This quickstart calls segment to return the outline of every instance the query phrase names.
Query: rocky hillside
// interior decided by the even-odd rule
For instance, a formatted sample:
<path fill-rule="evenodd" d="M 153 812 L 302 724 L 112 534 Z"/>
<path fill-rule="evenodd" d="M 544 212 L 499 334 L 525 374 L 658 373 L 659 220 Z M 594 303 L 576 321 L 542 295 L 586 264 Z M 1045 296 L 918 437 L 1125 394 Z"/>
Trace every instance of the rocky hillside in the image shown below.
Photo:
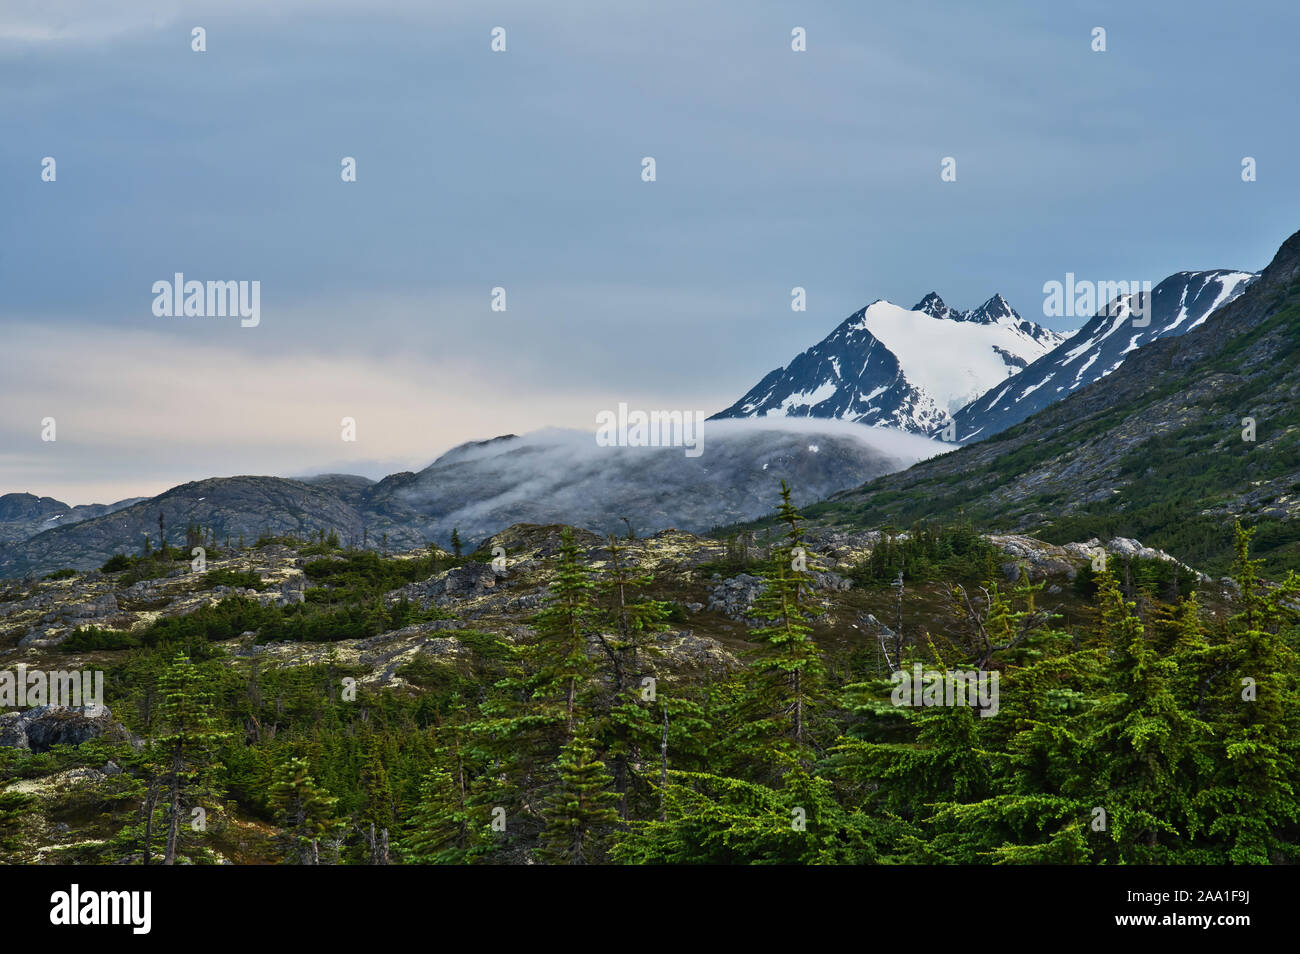
<path fill-rule="evenodd" d="M 90 627 L 135 634 L 166 620 L 185 617 L 221 600 L 243 598 L 270 609 L 300 606 L 326 600 L 330 562 L 342 564 L 353 557 L 409 568 L 414 579 L 383 594 L 388 607 L 405 599 L 420 608 L 454 609 L 456 618 L 417 624 L 401 637 L 410 640 L 469 624 L 522 625 L 546 597 L 545 564 L 557 551 L 560 527 L 519 524 L 487 538 L 476 552 L 460 559 L 437 548 L 393 552 L 384 557 L 365 551 L 330 548 L 288 538 L 254 547 L 215 552 L 205 572 L 194 572 L 182 553 L 110 572 L 93 571 L 64 579 L 12 583 L 0 590 L 0 665 L 37 664 L 69 649 L 65 642 L 79 628 Z M 756 579 L 745 567 L 759 564 L 764 543 L 755 536 L 745 557 L 735 558 L 734 543 L 671 529 L 646 538 L 621 541 L 629 559 L 657 577 L 663 589 L 697 625 L 718 637 L 739 633 L 726 620 L 740 621 L 756 596 Z M 1208 582 L 1208 578 L 1163 552 L 1126 538 L 1053 544 L 1021 534 L 985 534 L 997 573 L 1014 583 L 1024 571 L 1033 582 L 1050 581 L 1057 595 L 1102 553 L 1114 558 L 1167 562 Z M 829 595 L 849 592 L 854 568 L 883 543 L 885 531 L 811 530 L 809 540 L 828 570 L 819 579 Z M 314 658 L 315 649 L 304 645 L 268 647 L 250 630 L 231 646 L 253 647 L 252 654 L 281 653 L 298 660 Z M 607 558 L 604 538 L 574 527 L 588 563 L 599 569 Z M 346 659 L 357 646 L 374 640 L 329 642 Z M 497 547 L 505 554 L 505 565 L 491 563 Z M 374 677 L 387 685 L 392 672 Z"/>
<path fill-rule="evenodd" d="M 385 532 L 391 532 L 393 546 L 418 546 L 424 542 L 418 531 L 405 528 L 350 502 L 327 483 L 315 485 L 299 481 L 270 477 L 243 476 L 227 478 L 211 478 L 180 485 L 160 495 L 68 526 L 57 526 L 27 539 L 0 546 L 0 578 L 53 572 L 65 568 L 88 569 L 101 565 L 117 552 L 139 552 L 147 535 L 155 548 L 160 542 L 159 517 L 161 513 L 167 541 L 179 546 L 185 543 L 187 526 L 199 523 L 220 544 L 252 543 L 260 537 L 290 534 L 315 535 L 318 529 L 337 532 L 342 540 L 360 543 L 374 533 L 377 542 Z"/>

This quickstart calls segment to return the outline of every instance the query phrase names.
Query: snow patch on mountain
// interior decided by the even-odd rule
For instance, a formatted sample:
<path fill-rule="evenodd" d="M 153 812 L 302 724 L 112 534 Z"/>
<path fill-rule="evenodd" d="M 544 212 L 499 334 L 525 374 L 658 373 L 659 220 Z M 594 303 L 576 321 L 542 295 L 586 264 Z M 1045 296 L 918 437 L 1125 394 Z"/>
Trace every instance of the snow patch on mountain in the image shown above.
<path fill-rule="evenodd" d="M 1177 273 L 1160 282 L 1150 293 L 1151 302 L 1139 302 L 1131 294 L 1107 303 L 1071 339 L 1056 346 L 1006 383 L 998 383 L 954 414 L 959 442 L 984 439 L 1019 422 L 1066 395 L 1116 371 L 1131 353 L 1159 338 L 1184 334 L 1203 324 L 1213 312 L 1238 297 L 1257 275 L 1228 269 Z M 1144 325 L 1134 322 L 1137 314 L 1143 315 Z M 1063 381 L 1049 391 L 1044 385 Z"/>

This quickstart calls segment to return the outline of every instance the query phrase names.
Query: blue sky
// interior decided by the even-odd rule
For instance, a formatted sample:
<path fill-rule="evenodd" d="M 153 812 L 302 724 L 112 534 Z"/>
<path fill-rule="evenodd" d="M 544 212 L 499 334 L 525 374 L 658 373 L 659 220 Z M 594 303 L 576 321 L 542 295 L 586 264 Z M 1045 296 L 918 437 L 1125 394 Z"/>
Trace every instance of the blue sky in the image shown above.
<path fill-rule="evenodd" d="M 1300 223 L 1293 69 L 1300 10 L 1289 3 L 620 3 L 299 2 L 116 2 L 8 2 L 0 10 L 0 164 L 5 180 L 0 257 L 0 492 L 29 491 L 80 503 L 155 492 L 199 476 L 340 469 L 372 475 L 421 466 L 454 443 L 549 425 L 592 427 L 596 411 L 618 405 L 717 410 L 876 297 L 910 305 L 931 289 L 964 309 L 999 291 L 1026 317 L 1042 319 L 1043 282 L 1065 277 L 1157 281 L 1180 268 L 1260 268 Z M 154 317 L 150 286 L 178 271 L 188 278 L 261 281 L 262 323 Z M 339 441 L 341 416 L 357 418 L 359 441 Z M 792 286 L 808 289 L 808 311 L 790 312 Z M 341 157 L 357 158 L 358 182 L 340 181 Z M 1241 182 L 1241 157 L 1256 157 L 1259 181 Z M 190 51 L 191 27 L 207 29 L 207 53 Z M 39 441 L 44 416 L 57 418 L 58 442 Z M 957 182 L 940 182 L 942 157 L 957 158 Z M 507 312 L 489 310 L 492 287 L 507 289 Z M 641 182 L 641 157 L 656 158 L 657 182 Z M 40 181 L 42 157 L 56 157 L 57 181 Z M 794 26 L 807 29 L 807 52 L 789 49 Z M 494 26 L 506 28 L 507 52 L 490 51 Z M 1091 50 L 1093 27 L 1107 29 L 1107 52 Z"/>

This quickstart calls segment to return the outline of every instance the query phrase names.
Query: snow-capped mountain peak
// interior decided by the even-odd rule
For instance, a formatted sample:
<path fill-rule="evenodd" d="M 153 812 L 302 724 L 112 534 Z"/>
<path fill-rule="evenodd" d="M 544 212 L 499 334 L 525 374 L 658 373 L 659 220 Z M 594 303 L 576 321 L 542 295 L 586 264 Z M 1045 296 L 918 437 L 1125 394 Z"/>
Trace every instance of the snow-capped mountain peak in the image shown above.
<path fill-rule="evenodd" d="M 932 291 L 919 301 L 911 310 L 921 312 L 935 318 L 945 318 L 955 321 L 986 325 L 1000 324 L 1016 327 L 1022 332 L 1046 344 L 1049 349 L 1067 339 L 1070 335 L 1052 330 L 1022 318 L 1000 293 L 996 293 L 977 308 L 967 311 L 958 311 L 947 306 L 939 295 Z"/>
<path fill-rule="evenodd" d="M 776 416 L 836 418 L 931 433 L 961 407 L 1049 351 L 1064 337 L 1021 318 L 999 294 L 972 311 L 961 312 L 948 307 L 936 292 L 929 293 L 910 310 L 881 299 L 851 315 L 819 343 L 796 357 L 787 367 L 773 370 L 731 407 L 717 414 L 715 418 Z"/>
<path fill-rule="evenodd" d="M 971 312 L 964 316 L 964 320 L 985 324 L 990 324 L 1005 321 L 1019 322 L 1021 318 L 1004 298 L 999 294 L 995 293 L 993 297 Z"/>
<path fill-rule="evenodd" d="M 931 291 L 920 300 L 910 311 L 922 312 L 935 318 L 956 317 L 956 314 L 951 311 L 936 292 Z"/>

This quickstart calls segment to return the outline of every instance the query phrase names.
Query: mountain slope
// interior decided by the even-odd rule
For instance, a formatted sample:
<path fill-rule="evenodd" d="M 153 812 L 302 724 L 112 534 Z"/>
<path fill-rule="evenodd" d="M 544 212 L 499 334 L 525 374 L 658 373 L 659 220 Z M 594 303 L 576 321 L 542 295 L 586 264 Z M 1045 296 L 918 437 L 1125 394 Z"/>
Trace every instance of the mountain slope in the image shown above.
<path fill-rule="evenodd" d="M 1254 548 L 1279 568 L 1300 565 L 1300 452 L 1300 247 L 1299 232 L 1287 240 L 1266 270 L 1239 296 L 1189 334 L 1159 339 L 1131 354 L 1118 369 L 998 435 L 849 491 L 814 509 L 821 519 L 851 526 L 908 523 L 923 517 L 968 517 L 985 526 L 1035 530 L 1050 540 L 1116 535 L 1136 536 L 1189 562 L 1222 570 L 1230 560 L 1230 524 L 1236 514 L 1260 525 Z M 1242 439 L 1245 418 L 1256 421 L 1255 441 Z"/>
<path fill-rule="evenodd" d="M 985 438 L 1016 424 L 1062 397 L 1113 372 L 1134 351 L 1158 339 L 1180 335 L 1200 326 L 1213 311 L 1238 297 L 1256 276 L 1252 273 L 1226 270 L 1179 272 L 1153 287 L 1147 327 L 1136 327 L 1132 320 L 1133 307 L 1143 305 L 1130 294 L 1098 312 L 1081 330 L 1008 381 L 995 386 L 954 414 L 957 441 L 963 442 Z"/>
<path fill-rule="evenodd" d="M 1062 335 L 1020 318 L 999 294 L 969 312 L 953 311 L 933 291 L 909 311 L 881 299 L 851 315 L 818 344 L 800 354 L 786 367 L 773 370 L 732 406 L 714 415 L 713 419 L 756 417 L 798 417 L 831 418 L 931 434 L 958 408 L 1033 362 L 1064 340 Z"/>

